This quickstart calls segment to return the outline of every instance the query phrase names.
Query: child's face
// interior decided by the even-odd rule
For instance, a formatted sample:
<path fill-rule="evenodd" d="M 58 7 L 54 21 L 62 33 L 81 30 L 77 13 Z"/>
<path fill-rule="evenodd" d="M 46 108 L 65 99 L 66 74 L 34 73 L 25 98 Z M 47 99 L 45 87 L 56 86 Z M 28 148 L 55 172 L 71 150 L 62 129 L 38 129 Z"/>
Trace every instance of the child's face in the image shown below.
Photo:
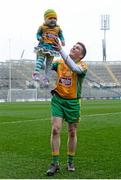
<path fill-rule="evenodd" d="M 48 26 L 52 27 L 56 26 L 57 19 L 53 17 L 52 18 L 48 18 L 45 22 Z"/>

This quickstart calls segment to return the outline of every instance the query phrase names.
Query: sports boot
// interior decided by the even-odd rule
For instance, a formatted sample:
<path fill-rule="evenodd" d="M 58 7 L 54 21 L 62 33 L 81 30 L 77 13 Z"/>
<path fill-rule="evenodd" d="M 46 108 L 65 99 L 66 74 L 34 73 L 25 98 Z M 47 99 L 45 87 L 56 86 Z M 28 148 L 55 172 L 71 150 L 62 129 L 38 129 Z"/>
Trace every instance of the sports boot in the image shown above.
<path fill-rule="evenodd" d="M 48 176 L 53 176 L 60 168 L 59 169 L 59 164 L 56 164 L 52 163 L 46 173 Z"/>

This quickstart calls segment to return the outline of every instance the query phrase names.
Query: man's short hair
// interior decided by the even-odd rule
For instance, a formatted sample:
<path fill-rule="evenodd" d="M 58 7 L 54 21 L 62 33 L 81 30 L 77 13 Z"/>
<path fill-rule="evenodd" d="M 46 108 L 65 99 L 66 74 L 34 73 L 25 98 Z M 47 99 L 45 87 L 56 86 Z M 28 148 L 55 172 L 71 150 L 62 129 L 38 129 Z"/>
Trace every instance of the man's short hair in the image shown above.
<path fill-rule="evenodd" d="M 86 48 L 84 44 L 80 42 L 75 43 L 78 44 L 82 47 L 83 51 L 82 52 L 83 56 L 81 58 L 82 60 L 85 56 L 87 52 L 86 49 Z"/>

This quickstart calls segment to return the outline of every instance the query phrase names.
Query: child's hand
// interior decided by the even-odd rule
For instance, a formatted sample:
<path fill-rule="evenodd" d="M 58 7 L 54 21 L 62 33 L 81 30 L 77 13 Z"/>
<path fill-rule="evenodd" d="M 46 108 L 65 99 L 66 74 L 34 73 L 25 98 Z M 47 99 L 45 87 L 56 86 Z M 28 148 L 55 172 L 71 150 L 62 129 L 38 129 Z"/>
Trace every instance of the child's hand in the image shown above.
<path fill-rule="evenodd" d="M 61 45 L 64 46 L 65 46 L 65 41 L 61 41 Z"/>
<path fill-rule="evenodd" d="M 42 37 L 41 37 L 37 39 L 39 40 L 37 41 L 41 42 L 42 41 Z"/>

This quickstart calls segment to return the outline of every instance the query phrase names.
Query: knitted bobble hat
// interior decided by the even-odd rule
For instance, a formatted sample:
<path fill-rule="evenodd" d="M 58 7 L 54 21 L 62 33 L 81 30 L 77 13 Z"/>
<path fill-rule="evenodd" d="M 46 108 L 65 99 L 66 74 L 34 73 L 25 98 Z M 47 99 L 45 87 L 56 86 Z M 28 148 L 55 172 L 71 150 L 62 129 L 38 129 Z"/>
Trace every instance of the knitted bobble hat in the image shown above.
<path fill-rule="evenodd" d="M 53 9 L 49 9 L 47 10 L 46 10 L 44 14 L 44 18 L 45 20 L 49 18 L 56 18 L 57 20 L 57 15 L 55 11 Z"/>

